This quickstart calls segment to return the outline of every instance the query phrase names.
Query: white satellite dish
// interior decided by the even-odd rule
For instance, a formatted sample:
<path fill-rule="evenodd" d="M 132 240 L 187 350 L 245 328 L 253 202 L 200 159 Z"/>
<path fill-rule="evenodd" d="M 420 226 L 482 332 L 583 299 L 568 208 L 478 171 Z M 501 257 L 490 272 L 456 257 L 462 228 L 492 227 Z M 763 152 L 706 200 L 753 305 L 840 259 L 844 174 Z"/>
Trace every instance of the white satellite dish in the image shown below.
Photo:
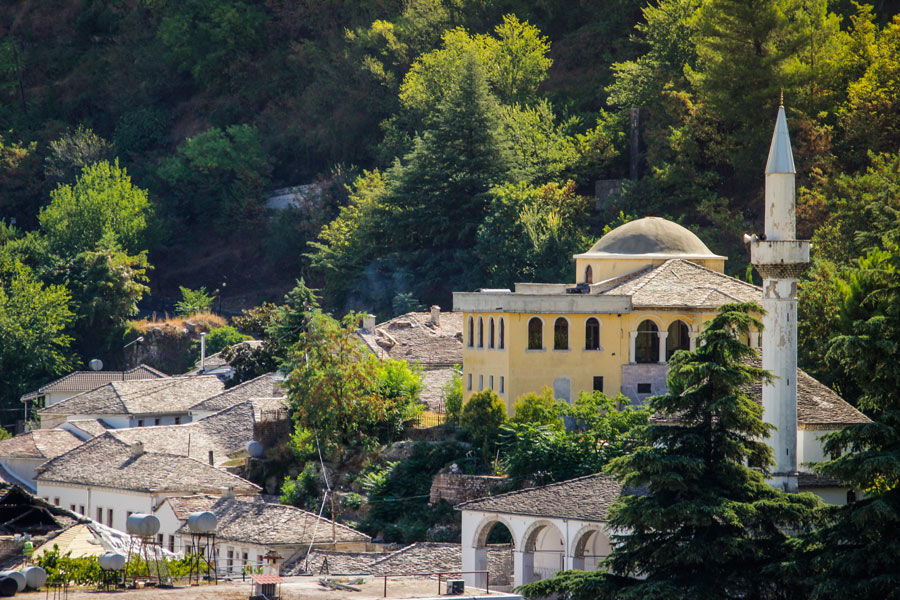
<path fill-rule="evenodd" d="M 90 369 L 94 371 L 98 371 L 102 370 L 103 366 L 103 362 L 99 359 L 94 358 L 88 362 Z"/>

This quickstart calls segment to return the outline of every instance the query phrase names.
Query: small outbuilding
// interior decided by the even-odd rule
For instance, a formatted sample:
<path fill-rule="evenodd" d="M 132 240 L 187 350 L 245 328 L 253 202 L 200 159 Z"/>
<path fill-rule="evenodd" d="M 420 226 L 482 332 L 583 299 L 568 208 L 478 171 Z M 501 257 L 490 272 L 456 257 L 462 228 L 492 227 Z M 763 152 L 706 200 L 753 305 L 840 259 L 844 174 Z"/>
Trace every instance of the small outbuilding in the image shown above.
<path fill-rule="evenodd" d="M 557 571 L 570 569 L 591 570 L 610 554 L 611 549 L 606 521 L 609 509 L 622 492 L 622 484 L 608 475 L 596 474 L 536 488 L 531 488 L 464 502 L 455 507 L 462 512 L 462 572 L 467 586 L 486 588 L 486 574 L 478 572 L 488 570 L 489 543 L 496 527 L 505 529 L 513 545 L 514 587 L 553 576 Z"/>

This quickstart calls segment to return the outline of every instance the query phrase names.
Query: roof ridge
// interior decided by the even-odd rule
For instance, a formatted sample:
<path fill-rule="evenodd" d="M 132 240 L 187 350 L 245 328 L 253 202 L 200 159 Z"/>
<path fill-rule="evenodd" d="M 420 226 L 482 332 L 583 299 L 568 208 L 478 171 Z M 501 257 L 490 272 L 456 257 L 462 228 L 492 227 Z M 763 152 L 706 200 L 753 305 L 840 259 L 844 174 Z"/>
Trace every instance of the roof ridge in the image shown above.
<path fill-rule="evenodd" d="M 467 505 L 480 502 L 484 500 L 491 499 L 491 500 L 503 497 L 511 497 L 538 490 L 543 490 L 557 487 L 588 479 L 600 477 L 607 477 L 614 480 L 616 479 L 601 472 L 578 477 L 558 482 L 554 482 L 543 486 L 535 486 L 518 490 L 514 490 L 495 495 L 466 501 L 455 506 L 457 509 Z"/>
<path fill-rule="evenodd" d="M 756 285 L 726 274 L 722 272 L 716 271 L 705 266 L 698 264 L 686 259 L 682 259 L 671 259 L 671 261 L 678 261 L 687 264 L 696 269 L 708 272 L 717 276 L 731 280 L 753 289 L 756 291 L 762 292 L 762 287 Z"/>

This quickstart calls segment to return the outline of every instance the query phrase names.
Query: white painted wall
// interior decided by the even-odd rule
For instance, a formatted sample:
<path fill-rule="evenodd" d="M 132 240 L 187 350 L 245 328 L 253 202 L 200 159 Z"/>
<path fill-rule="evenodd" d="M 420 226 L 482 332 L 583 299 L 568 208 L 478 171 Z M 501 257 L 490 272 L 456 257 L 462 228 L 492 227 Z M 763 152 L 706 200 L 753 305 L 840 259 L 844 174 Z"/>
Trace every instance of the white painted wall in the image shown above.
<path fill-rule="evenodd" d="M 823 447 L 825 442 L 820 438 L 833 430 L 798 430 L 798 440 L 799 470 L 805 472 L 811 472 L 811 468 L 803 463 L 818 462 L 822 462 L 827 460 Z"/>
<path fill-rule="evenodd" d="M 34 480 L 36 468 L 45 462 L 44 458 L 3 457 L 2 457 L 0 457 L 0 463 L 3 467 L 27 486 L 29 486 L 31 491 L 37 488 Z"/>

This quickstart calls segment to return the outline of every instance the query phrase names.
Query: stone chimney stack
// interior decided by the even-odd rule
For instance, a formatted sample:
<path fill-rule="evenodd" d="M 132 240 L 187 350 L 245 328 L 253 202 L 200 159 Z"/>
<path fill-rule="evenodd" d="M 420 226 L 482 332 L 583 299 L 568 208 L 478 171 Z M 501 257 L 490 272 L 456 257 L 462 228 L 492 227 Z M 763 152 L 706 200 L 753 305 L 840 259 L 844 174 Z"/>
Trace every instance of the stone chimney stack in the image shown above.
<path fill-rule="evenodd" d="M 433 305 L 430 307 L 431 321 L 436 327 L 440 327 L 440 306 L 436 305 Z"/>
<path fill-rule="evenodd" d="M 772 486 L 790 492 L 798 492 L 797 457 L 797 279 L 809 262 L 809 242 L 796 240 L 795 169 L 784 109 L 780 106 L 765 172 L 765 237 L 751 240 L 751 262 L 763 279 L 763 297 L 762 304 L 767 313 L 763 318 L 762 367 L 774 374 L 775 380 L 762 386 L 763 420 L 776 427 L 768 441 L 773 449 L 775 463 L 769 481 Z"/>
<path fill-rule="evenodd" d="M 137 441 L 130 446 L 130 453 L 133 458 L 141 457 L 145 452 L 143 442 Z"/>
<path fill-rule="evenodd" d="M 221 496 L 222 499 L 233 499 L 235 496 L 235 490 L 233 486 L 222 487 Z"/>
<path fill-rule="evenodd" d="M 370 332 L 374 332 L 376 320 L 376 316 L 373 314 L 366 314 L 363 319 L 363 330 Z"/>

